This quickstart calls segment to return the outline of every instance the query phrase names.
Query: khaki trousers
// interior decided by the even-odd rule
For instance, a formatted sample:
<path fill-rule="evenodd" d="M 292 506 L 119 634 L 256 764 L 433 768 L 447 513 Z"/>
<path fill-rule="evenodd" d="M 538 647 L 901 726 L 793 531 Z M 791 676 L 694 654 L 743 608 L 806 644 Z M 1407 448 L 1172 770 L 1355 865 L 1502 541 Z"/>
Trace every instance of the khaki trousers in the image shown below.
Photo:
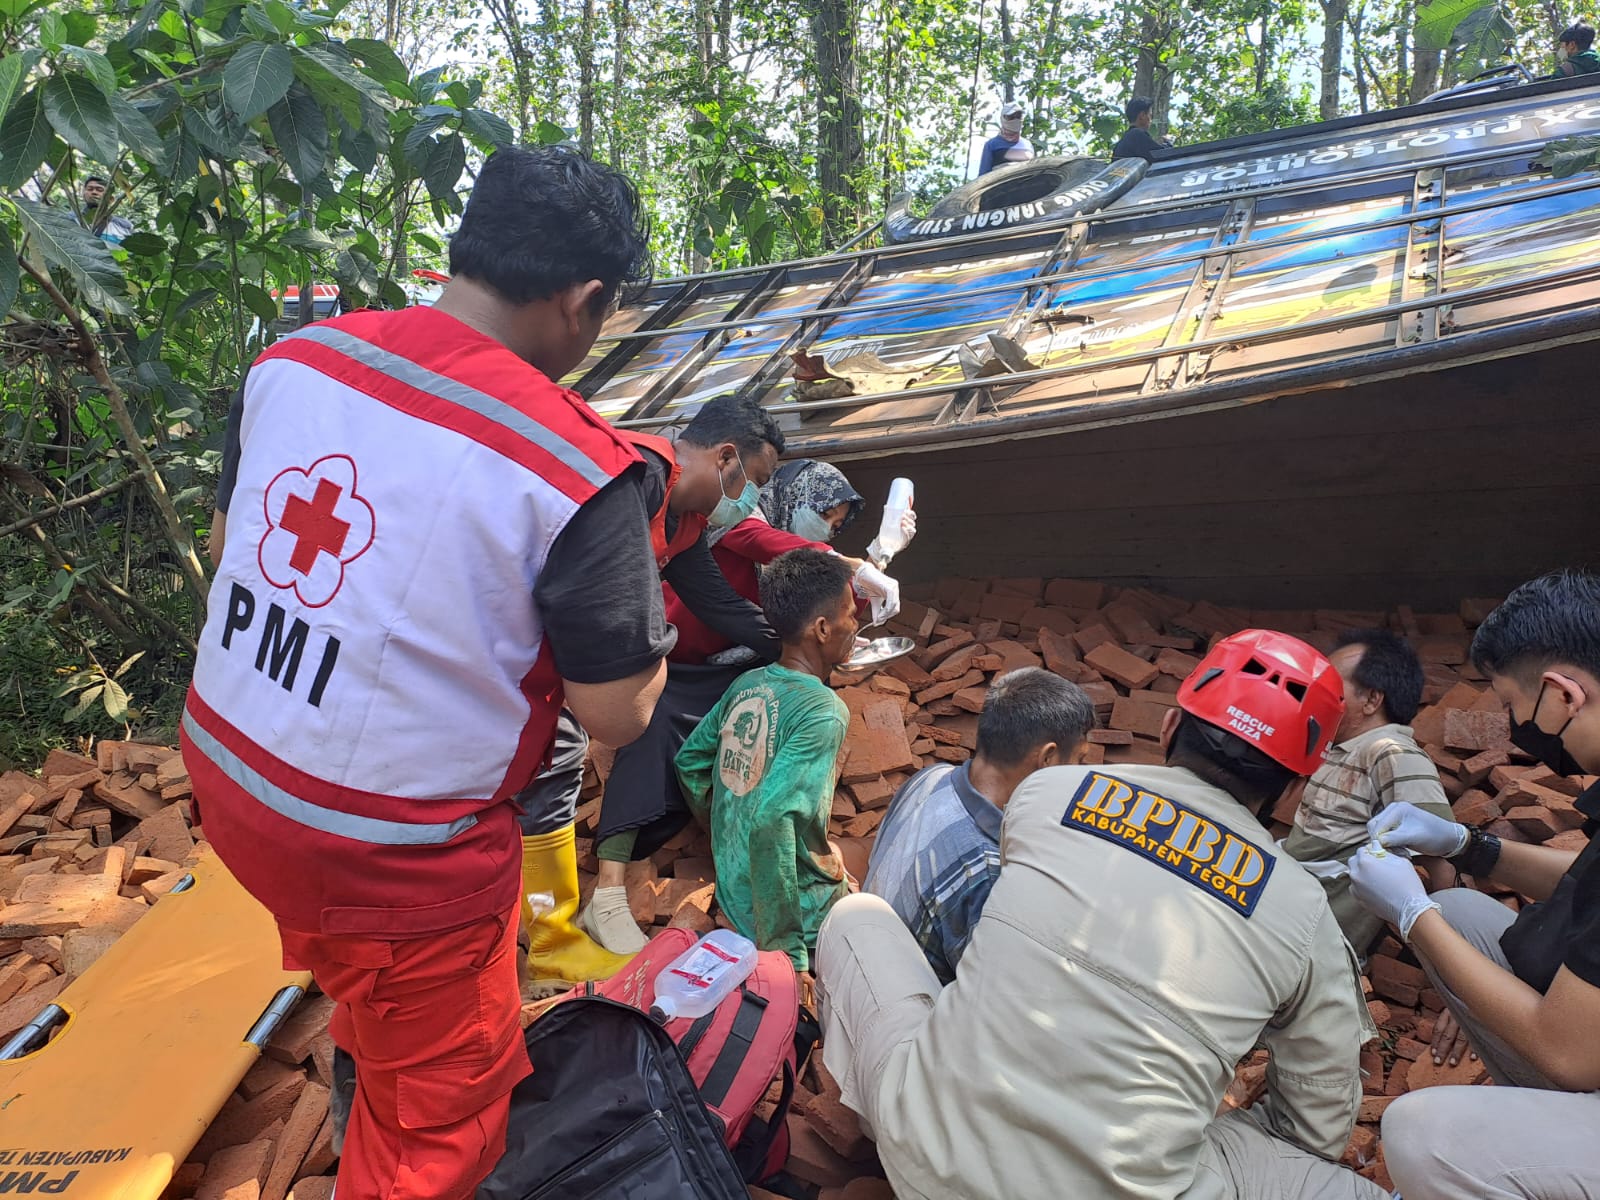
<path fill-rule="evenodd" d="M 1555 1089 L 1544 1076 L 1500 1039 L 1489 1033 L 1429 969 L 1427 974 L 1456 1017 L 1498 1087 L 1434 1087 L 1403 1096 L 1386 1110 L 1383 1122 L 1385 1160 L 1401 1197 L 1411 1200 L 1600 1200 L 1600 1093 L 1570 1093 Z M 1434 894 L 1444 917 L 1471 944 L 1502 967 L 1508 967 L 1498 939 L 1515 918 L 1511 911 L 1486 895 L 1467 889 L 1451 889 Z"/>
<path fill-rule="evenodd" d="M 841 1086 L 842 1102 L 859 1114 L 869 1135 L 880 1125 L 881 1107 L 902 1093 L 908 1045 L 931 1014 L 941 985 L 909 930 L 882 898 L 864 893 L 845 897 L 834 906 L 820 932 L 816 958 L 825 1065 Z M 1270 1134 L 1247 1112 L 1233 1112 L 1208 1126 L 1197 1170 L 1195 1192 L 1251 1200 L 1387 1200 L 1387 1194 L 1370 1181 Z M 932 1198 L 911 1185 L 898 1170 L 892 1146 L 879 1145 L 880 1159 L 899 1200 L 956 1200 L 946 1196 Z"/>

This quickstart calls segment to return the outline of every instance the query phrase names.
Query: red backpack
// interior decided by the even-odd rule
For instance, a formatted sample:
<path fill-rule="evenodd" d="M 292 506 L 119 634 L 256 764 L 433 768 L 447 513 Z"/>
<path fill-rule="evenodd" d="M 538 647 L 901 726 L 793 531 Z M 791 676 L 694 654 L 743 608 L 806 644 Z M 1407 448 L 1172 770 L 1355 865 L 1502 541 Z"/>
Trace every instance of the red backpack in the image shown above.
<path fill-rule="evenodd" d="M 786 1120 L 797 1076 L 820 1034 L 814 1018 L 800 1007 L 798 978 L 786 953 L 763 950 L 750 977 L 713 1012 L 697 1019 L 682 1018 L 669 1021 L 663 1028 L 678 1045 L 706 1108 L 721 1122 L 727 1144 L 747 1182 L 761 1182 L 781 1170 L 790 1153 Z M 648 1012 L 657 974 L 699 939 L 689 929 L 669 928 L 658 933 L 616 976 L 599 984 L 589 983 L 568 995 L 596 995 Z M 754 1112 L 775 1078 L 781 1078 L 781 1094 L 773 1116 L 764 1121 Z"/>

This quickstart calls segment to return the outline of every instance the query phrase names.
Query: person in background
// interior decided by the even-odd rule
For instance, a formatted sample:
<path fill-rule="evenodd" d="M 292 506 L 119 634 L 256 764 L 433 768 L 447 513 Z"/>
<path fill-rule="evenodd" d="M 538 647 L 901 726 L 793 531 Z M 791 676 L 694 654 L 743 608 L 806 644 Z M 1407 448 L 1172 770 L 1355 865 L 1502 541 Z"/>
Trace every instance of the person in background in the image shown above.
<path fill-rule="evenodd" d="M 1593 49 L 1595 34 L 1594 27 L 1580 20 L 1564 30 L 1558 38 L 1558 67 L 1552 78 L 1562 78 L 1600 72 L 1600 54 Z"/>
<path fill-rule="evenodd" d="M 619 296 L 650 279 L 649 219 L 631 182 L 568 147 L 502 148 L 484 162 L 449 248 L 451 278 L 436 306 L 349 314 L 278 339 L 251 367 L 227 439 L 211 548 L 219 563 L 181 725 L 183 759 L 192 776 L 197 822 L 231 873 L 275 917 L 286 967 L 309 970 L 336 1006 L 329 1026 L 334 1042 L 354 1059 L 354 1095 L 337 1086 L 334 1128 L 344 1133 L 339 1195 L 392 1200 L 469 1200 L 503 1151 L 512 1089 L 531 1070 L 521 1032 L 515 947 L 519 877 L 514 797 L 545 761 L 563 702 L 599 737 L 624 745 L 647 727 L 674 639 L 656 586 L 641 455 L 559 381 L 584 359 Z"/>
<path fill-rule="evenodd" d="M 989 688 L 978 722 L 975 753 L 959 768 L 945 763 L 924 768 L 900 787 L 890 804 L 873 846 L 863 890 L 885 898 L 916 938 L 941 984 L 950 983 L 1000 869 L 1000 837 L 1003 812 L 1015 789 L 1039 769 L 1076 762 L 1087 732 L 1095 726 L 1095 708 L 1079 686 L 1041 668 L 1022 668 L 998 677 Z"/>
<path fill-rule="evenodd" d="M 1153 104 L 1148 98 L 1135 97 L 1126 104 L 1124 111 L 1128 124 L 1127 129 L 1112 148 L 1112 159 L 1139 157 L 1152 161 L 1156 151 L 1171 147 L 1171 138 L 1158 139 L 1149 132 L 1151 123 Z"/>
<path fill-rule="evenodd" d="M 1034 146 L 1022 134 L 1025 111 L 1022 105 L 1015 101 L 1007 101 L 1002 108 L 998 134 L 987 141 L 982 149 L 978 172 L 980 177 L 1003 165 L 1032 159 L 1035 155 Z"/>
<path fill-rule="evenodd" d="M 667 683 L 646 736 L 619 751 L 606 786 L 597 850 L 600 860 L 595 896 L 581 920 L 605 948 L 618 954 L 635 954 L 645 943 L 629 909 L 624 884 L 627 861 L 650 854 L 681 827 L 689 812 L 670 764 L 689 734 L 721 698 L 729 685 L 754 663 L 773 660 L 776 655 L 742 643 L 705 623 L 670 581 L 663 587 L 668 618 L 678 631 L 678 641 L 669 660 Z M 759 511 L 734 525 L 710 530 L 707 537 L 713 559 L 735 592 L 752 603 L 758 602 L 760 569 L 795 548 L 829 552 L 829 542 L 855 520 L 865 502 L 837 467 L 807 459 L 780 466 L 760 495 Z M 840 556 L 850 570 L 864 610 L 876 579 L 888 580 L 867 561 Z M 908 537 L 915 532 L 914 517 L 907 513 Z"/>
<path fill-rule="evenodd" d="M 1150 1200 L 1388 1200 L 1383 1189 L 1339 1165 L 1362 1100 L 1359 1049 L 1371 1028 L 1352 957 L 1317 883 L 1282 854 L 1259 821 L 1294 781 L 1315 769 L 1342 716 L 1342 682 L 1322 654 L 1288 635 L 1249 629 L 1218 642 L 1183 684 L 1163 726 L 1166 765 L 1055 766 L 1036 771 L 1019 786 L 1006 806 L 1001 837 L 1002 867 L 952 983 L 942 989 L 917 942 L 882 897 L 864 893 L 839 900 L 820 932 L 816 958 L 825 1063 L 876 1143 L 892 1189 L 903 1200 L 1005 1197 L 1135 1198 Z M 1271 1051 L 1266 1094 L 1256 1107 L 1218 1114 L 1238 1061 L 1260 1044 Z"/>
<path fill-rule="evenodd" d="M 1510 842 L 1402 803 L 1383 811 L 1370 822 L 1369 835 L 1387 851 L 1379 856 L 1366 847 L 1351 860 L 1352 893 L 1410 943 L 1453 1019 L 1441 1018 L 1433 1047 L 1435 1061 L 1460 1059 L 1463 1030 L 1497 1087 L 1430 1087 L 1399 1098 L 1383 1114 L 1384 1151 L 1393 1180 L 1405 1200 L 1487 1199 L 1569 1200 L 1600 1195 L 1600 872 L 1600 784 L 1591 784 L 1573 803 L 1588 841 L 1581 850 Z M 1552 573 L 1518 587 L 1478 628 L 1471 649 L 1471 660 L 1487 677 L 1509 716 L 1512 744 L 1566 778 L 1600 774 L 1600 574 L 1574 570 Z M 1404 852 L 1449 856 L 1461 871 L 1533 899 L 1518 914 L 1479 890 L 1453 889 L 1428 896 Z"/>
<path fill-rule="evenodd" d="M 1340 635 L 1330 659 L 1345 684 L 1345 714 L 1326 759 L 1307 783 L 1284 849 L 1321 879 L 1332 910 L 1352 947 L 1363 960 L 1385 926 L 1349 895 L 1348 860 L 1368 841 L 1367 824 L 1372 817 L 1394 803 L 1407 802 L 1451 821 L 1454 817 L 1433 762 L 1415 741 L 1409 724 L 1420 706 L 1424 682 L 1423 667 L 1411 645 L 1388 629 L 1349 630 Z M 1436 880 L 1443 863 L 1434 862 L 1429 875 Z"/>
<path fill-rule="evenodd" d="M 115 215 L 103 216 L 99 210 L 108 206 L 107 195 L 107 182 L 103 177 L 92 175 L 85 180 L 82 191 L 82 225 L 98 235 L 104 240 L 114 245 L 120 245 L 123 240 L 134 232 L 134 224 L 126 218 Z"/>
<path fill-rule="evenodd" d="M 848 889 L 843 864 L 828 839 L 828 821 L 850 715 L 844 703 L 826 684 L 830 673 L 852 655 L 858 626 L 851 568 L 838 556 L 801 548 L 777 558 L 761 576 L 762 608 L 784 643 L 778 662 L 742 674 L 689 736 L 675 758 L 676 774 L 692 812 L 711 834 L 718 905 L 736 929 L 763 950 L 782 950 L 802 976 L 809 972 L 818 930 L 828 910 Z"/>

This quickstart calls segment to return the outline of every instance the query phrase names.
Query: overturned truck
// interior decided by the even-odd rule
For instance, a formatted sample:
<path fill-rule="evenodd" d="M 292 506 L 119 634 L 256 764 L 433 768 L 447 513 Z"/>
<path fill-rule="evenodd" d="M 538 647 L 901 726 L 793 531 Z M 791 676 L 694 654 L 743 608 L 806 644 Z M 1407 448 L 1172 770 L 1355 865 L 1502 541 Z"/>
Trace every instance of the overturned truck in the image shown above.
<path fill-rule="evenodd" d="M 1557 179 L 1534 161 L 1551 140 L 1600 132 L 1600 77 L 1525 85 L 1181 149 L 1150 164 L 1056 159 L 1004 168 L 919 218 L 900 203 L 888 213 L 881 245 L 812 259 L 663 281 L 612 319 L 591 356 L 570 379 L 606 417 L 626 427 L 669 430 L 718 393 L 755 396 L 783 422 L 790 454 L 841 462 L 867 495 L 881 495 L 899 473 L 916 479 L 922 532 L 906 573 L 1082 577 L 1145 585 L 1242 605 L 1452 606 L 1461 595 L 1492 595 L 1553 564 L 1600 560 L 1600 425 L 1591 348 L 1600 331 L 1600 173 Z"/>

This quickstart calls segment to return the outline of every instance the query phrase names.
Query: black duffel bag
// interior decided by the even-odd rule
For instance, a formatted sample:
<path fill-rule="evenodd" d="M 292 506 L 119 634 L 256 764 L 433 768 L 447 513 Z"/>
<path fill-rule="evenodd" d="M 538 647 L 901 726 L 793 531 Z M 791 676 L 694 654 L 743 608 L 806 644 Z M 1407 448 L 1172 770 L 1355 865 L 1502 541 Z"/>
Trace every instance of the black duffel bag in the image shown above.
<path fill-rule="evenodd" d="M 477 1192 L 477 1200 L 738 1200 L 747 1200 L 747 1190 L 715 1120 L 706 1112 L 678 1046 L 653 1020 L 637 1009 L 600 998 L 575 998 L 551 1008 L 526 1030 L 526 1046 L 534 1071 L 512 1094 L 506 1153 Z"/>

